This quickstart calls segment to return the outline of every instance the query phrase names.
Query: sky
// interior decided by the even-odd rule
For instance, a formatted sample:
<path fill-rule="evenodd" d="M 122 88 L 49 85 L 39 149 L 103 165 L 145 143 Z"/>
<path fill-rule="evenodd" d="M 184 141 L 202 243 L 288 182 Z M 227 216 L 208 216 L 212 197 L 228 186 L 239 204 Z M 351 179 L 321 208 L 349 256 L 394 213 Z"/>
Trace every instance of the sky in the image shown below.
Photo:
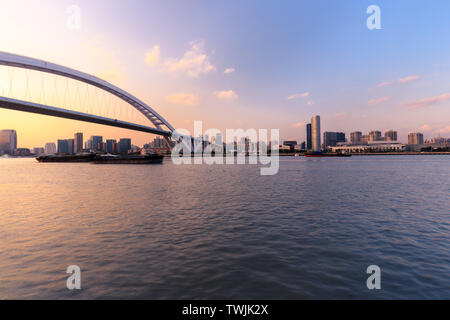
<path fill-rule="evenodd" d="M 351 131 L 398 130 L 400 141 L 407 141 L 407 132 L 420 131 L 428 138 L 439 135 L 450 138 L 450 18 L 450 3 L 446 0 L 423 1 L 411 0 L 383 1 L 379 0 L 313 1 L 215 1 L 207 0 L 159 1 L 137 0 L 119 1 L 57 0 L 0 0 L 0 50 L 41 59 L 93 74 L 110 82 L 138 97 L 152 107 L 176 128 L 185 128 L 192 131 L 193 121 L 202 119 L 204 128 L 232 129 L 241 128 L 278 128 L 282 140 L 305 140 L 305 124 L 315 115 L 321 115 L 322 131 L 344 131 L 348 136 Z M 75 132 L 82 131 L 86 136 L 102 135 L 106 138 L 132 137 L 134 144 L 141 145 L 153 139 L 151 135 L 97 125 L 0 109 L 0 129 L 17 129 L 20 147 L 37 147 L 60 138 L 71 138 Z M 365 10 L 374 3 L 380 7 L 381 29 L 368 29 L 366 22 L 370 15 Z M 80 9 L 80 24 L 73 28 L 73 11 L 67 10 L 72 4 Z M 4 95 L 9 85 L 8 80 L 0 75 L 0 92 Z M 52 88 L 52 82 L 47 79 L 46 89 Z"/>

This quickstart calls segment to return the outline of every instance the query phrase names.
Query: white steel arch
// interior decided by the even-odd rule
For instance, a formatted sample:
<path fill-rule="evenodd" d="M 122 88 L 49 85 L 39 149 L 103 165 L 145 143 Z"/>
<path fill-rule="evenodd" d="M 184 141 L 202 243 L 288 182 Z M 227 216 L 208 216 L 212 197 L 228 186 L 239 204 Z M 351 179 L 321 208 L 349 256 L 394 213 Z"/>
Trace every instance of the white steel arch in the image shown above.
<path fill-rule="evenodd" d="M 73 79 L 95 86 L 116 96 L 123 100 L 135 108 L 154 124 L 156 128 L 162 130 L 161 126 L 164 125 L 173 133 L 174 129 L 165 119 L 149 106 L 129 93 L 101 79 L 83 72 L 78 71 L 70 68 L 48 62 L 41 60 L 0 51 L 0 65 L 15 67 L 33 70 L 54 74 Z"/>

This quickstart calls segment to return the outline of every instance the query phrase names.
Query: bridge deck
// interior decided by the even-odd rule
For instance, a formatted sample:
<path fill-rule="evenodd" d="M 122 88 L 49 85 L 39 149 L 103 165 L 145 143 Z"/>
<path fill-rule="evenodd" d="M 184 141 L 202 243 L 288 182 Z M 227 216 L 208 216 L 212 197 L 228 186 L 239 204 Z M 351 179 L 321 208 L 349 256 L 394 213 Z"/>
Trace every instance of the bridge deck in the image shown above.
<path fill-rule="evenodd" d="M 160 135 L 167 137 L 171 137 L 171 132 L 159 129 L 122 121 L 115 119 L 107 118 L 65 109 L 47 106 L 35 103 L 12 99 L 4 97 L 0 97 L 0 108 L 20 111 L 51 116 L 87 122 L 110 126 L 128 129 L 143 132 Z"/>

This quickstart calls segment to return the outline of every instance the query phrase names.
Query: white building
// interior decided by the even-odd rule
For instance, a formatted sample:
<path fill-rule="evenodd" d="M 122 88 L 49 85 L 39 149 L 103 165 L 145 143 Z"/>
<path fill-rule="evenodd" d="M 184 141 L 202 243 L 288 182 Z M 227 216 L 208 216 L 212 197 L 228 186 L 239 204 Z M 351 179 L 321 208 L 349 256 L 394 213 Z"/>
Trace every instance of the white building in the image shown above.
<path fill-rule="evenodd" d="M 57 150 L 56 148 L 56 144 L 54 143 L 46 143 L 44 150 L 45 154 L 48 155 L 56 154 Z"/>
<path fill-rule="evenodd" d="M 344 152 L 354 153 L 377 152 L 399 152 L 405 149 L 406 145 L 399 142 L 391 141 L 393 142 L 385 141 L 371 141 L 364 145 L 354 145 L 345 143 L 341 143 L 335 147 L 331 147 L 332 152 Z"/>

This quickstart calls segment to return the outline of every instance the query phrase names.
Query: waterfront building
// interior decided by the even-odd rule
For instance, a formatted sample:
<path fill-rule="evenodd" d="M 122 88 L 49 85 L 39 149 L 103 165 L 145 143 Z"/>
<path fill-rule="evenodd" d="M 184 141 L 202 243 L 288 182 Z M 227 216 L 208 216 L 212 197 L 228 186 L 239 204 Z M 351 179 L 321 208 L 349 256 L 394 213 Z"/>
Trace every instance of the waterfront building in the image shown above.
<path fill-rule="evenodd" d="M 74 153 L 80 153 L 83 149 L 83 133 L 75 133 L 74 138 Z"/>
<path fill-rule="evenodd" d="M 284 141 L 283 144 L 283 146 L 289 147 L 290 151 L 294 151 L 296 146 L 297 146 L 297 141 Z"/>
<path fill-rule="evenodd" d="M 117 145 L 116 140 L 112 139 L 108 139 L 110 140 L 106 140 L 106 152 L 112 154 L 117 153 Z"/>
<path fill-rule="evenodd" d="M 312 148 L 312 140 L 311 133 L 312 135 L 311 129 L 311 125 L 310 123 L 306 125 L 306 146 L 307 150 L 311 150 Z"/>
<path fill-rule="evenodd" d="M 406 146 L 399 142 L 371 141 L 364 145 L 358 144 L 360 145 L 355 145 L 344 143 L 342 143 L 334 147 L 331 147 L 332 152 L 347 152 L 354 153 L 387 152 L 399 152 L 404 151 Z"/>
<path fill-rule="evenodd" d="M 412 133 L 409 133 L 408 136 L 408 144 L 411 145 L 420 145 L 424 143 L 424 141 L 423 134 L 421 133 L 416 132 Z"/>
<path fill-rule="evenodd" d="M 56 144 L 52 142 L 48 143 L 47 142 L 44 149 L 44 153 L 47 155 L 52 155 L 57 153 Z"/>
<path fill-rule="evenodd" d="M 44 148 L 41 147 L 37 147 L 33 149 L 33 153 L 37 156 L 41 156 L 45 154 L 45 152 Z"/>
<path fill-rule="evenodd" d="M 381 132 L 376 130 L 375 131 L 371 131 L 369 134 L 369 138 L 368 141 L 370 142 L 379 141 L 383 140 L 381 138 Z"/>
<path fill-rule="evenodd" d="M 60 154 L 68 154 L 69 152 L 69 147 L 68 140 L 58 140 L 57 143 L 57 153 Z"/>
<path fill-rule="evenodd" d="M 32 155 L 31 154 L 31 153 L 30 149 L 26 148 L 18 148 L 14 150 L 13 155 L 16 156 L 23 157 Z"/>
<path fill-rule="evenodd" d="M 303 141 L 300 146 L 300 150 L 306 150 L 306 143 L 307 142 Z"/>
<path fill-rule="evenodd" d="M 345 137 L 345 133 L 339 132 L 324 132 L 323 137 L 324 135 L 324 142 L 323 144 L 325 148 L 329 147 L 330 146 L 335 146 L 340 142 L 344 142 L 346 141 Z"/>
<path fill-rule="evenodd" d="M 92 149 L 96 151 L 100 151 L 99 148 L 99 144 L 103 142 L 103 137 L 101 136 L 91 136 L 92 145 L 91 149 Z"/>
<path fill-rule="evenodd" d="M 68 144 L 68 153 L 70 154 L 74 154 L 75 140 L 73 139 L 69 139 L 67 140 Z"/>
<path fill-rule="evenodd" d="M 368 144 L 369 140 L 369 135 L 362 135 L 361 138 L 360 142 L 362 143 L 360 144 Z"/>
<path fill-rule="evenodd" d="M 385 141 L 397 141 L 397 131 L 389 130 L 384 133 L 384 137 Z"/>
<path fill-rule="evenodd" d="M 362 132 L 358 131 L 357 131 L 350 133 L 350 140 L 352 144 L 357 144 L 361 143 Z"/>
<path fill-rule="evenodd" d="M 311 129 L 312 147 L 312 151 L 316 152 L 321 150 L 321 135 L 320 120 L 320 116 L 316 116 L 312 117 L 311 122 Z"/>
<path fill-rule="evenodd" d="M 17 149 L 17 132 L 14 130 L 0 130 L 0 154 L 6 154 L 13 155 L 15 149 Z"/>
<path fill-rule="evenodd" d="M 118 147 L 118 152 L 121 153 L 128 153 L 129 150 L 131 150 L 131 139 L 127 138 L 122 138 L 119 140 Z"/>

